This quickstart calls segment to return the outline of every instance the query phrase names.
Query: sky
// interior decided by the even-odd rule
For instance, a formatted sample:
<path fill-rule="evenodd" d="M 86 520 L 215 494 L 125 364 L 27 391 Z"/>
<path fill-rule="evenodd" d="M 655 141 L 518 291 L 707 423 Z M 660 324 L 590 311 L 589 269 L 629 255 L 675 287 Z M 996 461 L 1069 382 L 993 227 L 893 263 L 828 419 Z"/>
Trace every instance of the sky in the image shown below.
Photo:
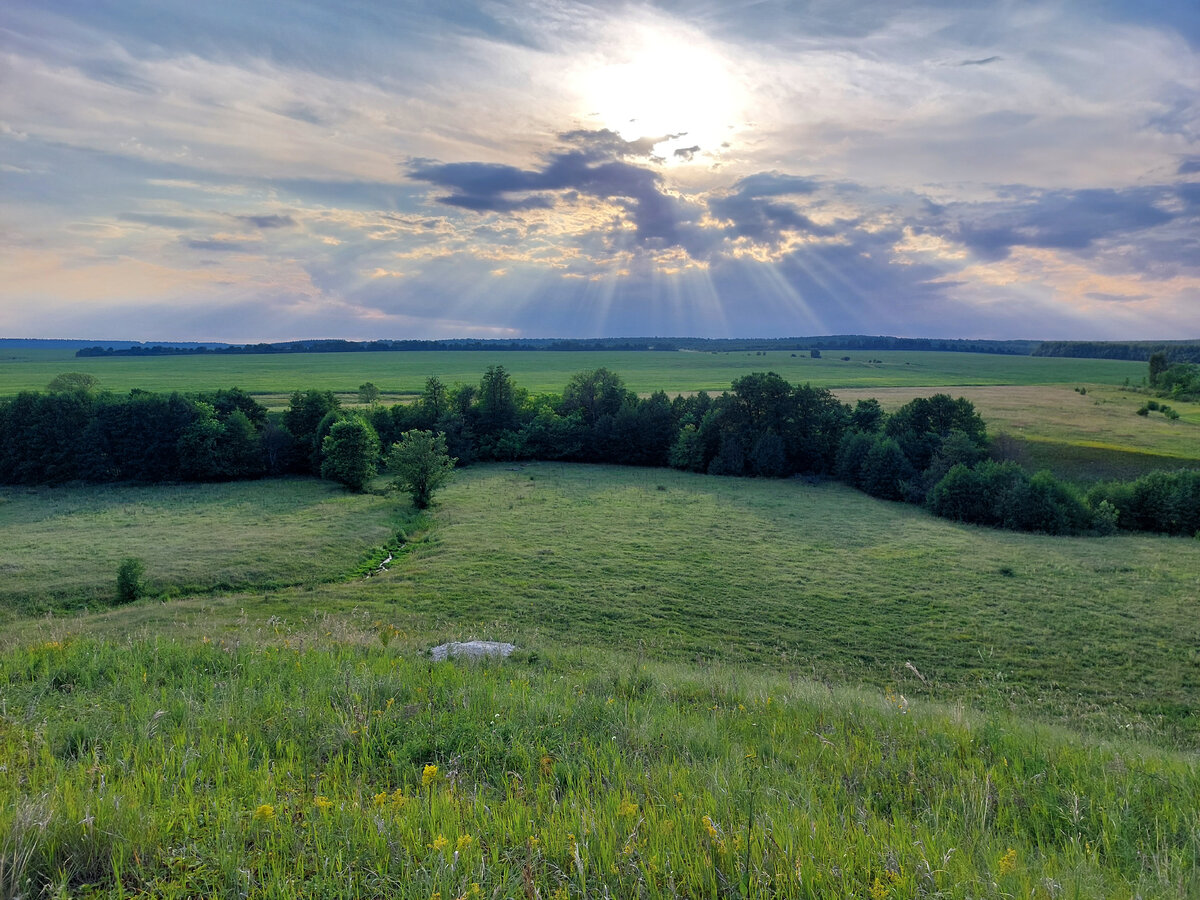
<path fill-rule="evenodd" d="M 1200 337 L 1200 3 L 1114 0 L 902 3 L 895 0 L 663 0 L 657 3 L 205 0 L 6 0 L 0 7 L 0 337 L 252 342 L 320 338 L 370 339 L 646 336 L 769 337 L 855 333 L 937 337 L 1119 340 Z"/>

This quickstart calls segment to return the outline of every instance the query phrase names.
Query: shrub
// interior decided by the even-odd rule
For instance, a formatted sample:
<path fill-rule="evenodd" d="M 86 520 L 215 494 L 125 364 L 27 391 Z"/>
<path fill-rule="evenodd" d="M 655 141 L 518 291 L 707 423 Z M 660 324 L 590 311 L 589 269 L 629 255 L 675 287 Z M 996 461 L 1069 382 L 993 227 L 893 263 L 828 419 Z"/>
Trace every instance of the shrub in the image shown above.
<path fill-rule="evenodd" d="M 117 574 L 117 600 L 121 603 L 128 603 L 136 601 L 143 597 L 146 590 L 145 573 L 144 566 L 141 560 L 135 557 L 127 557 L 120 562 Z"/>

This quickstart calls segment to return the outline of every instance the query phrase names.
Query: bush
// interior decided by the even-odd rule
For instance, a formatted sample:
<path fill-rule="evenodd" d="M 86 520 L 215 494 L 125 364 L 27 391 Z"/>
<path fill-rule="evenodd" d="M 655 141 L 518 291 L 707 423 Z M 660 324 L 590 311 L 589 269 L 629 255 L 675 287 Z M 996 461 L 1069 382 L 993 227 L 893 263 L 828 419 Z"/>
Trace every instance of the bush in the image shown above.
<path fill-rule="evenodd" d="M 133 557 L 126 557 L 119 565 L 117 575 L 117 599 L 119 603 L 129 603 L 139 600 L 145 595 L 146 587 L 144 565 L 140 559 Z"/>

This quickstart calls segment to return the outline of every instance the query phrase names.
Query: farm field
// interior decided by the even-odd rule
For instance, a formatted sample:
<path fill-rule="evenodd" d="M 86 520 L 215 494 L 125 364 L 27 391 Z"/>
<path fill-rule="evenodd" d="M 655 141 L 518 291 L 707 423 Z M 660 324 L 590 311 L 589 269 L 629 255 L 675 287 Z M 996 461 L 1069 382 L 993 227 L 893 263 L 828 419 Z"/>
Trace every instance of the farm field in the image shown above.
<path fill-rule="evenodd" d="M 826 351 L 819 360 L 785 351 L 722 353 L 674 352 L 502 352 L 452 351 L 150 357 L 75 358 L 71 352 L 50 350 L 6 350 L 0 354 L 0 398 L 26 390 L 42 390 L 59 372 L 76 371 L 95 375 L 104 389 L 122 392 L 135 388 L 156 391 L 197 391 L 236 387 L 260 395 L 274 396 L 279 406 L 293 390 L 315 388 L 352 395 L 365 380 L 378 384 L 386 401 L 419 394 L 427 377 L 435 375 L 447 384 L 476 384 L 488 365 L 504 365 L 518 385 L 532 392 L 560 392 L 574 373 L 604 366 L 621 375 L 630 389 L 638 392 L 725 391 L 733 380 L 751 372 L 773 370 L 791 382 L 831 388 L 860 388 L 926 386 L 1064 384 L 1120 384 L 1127 378 L 1137 384 L 1146 374 L 1145 364 L 1121 361 L 905 351 Z"/>
<path fill-rule="evenodd" d="M 213 559 L 245 542 L 236 529 L 271 510 L 275 519 L 257 551 L 269 583 L 318 553 L 326 576 L 290 586 L 267 583 L 80 614 L 13 617 L 0 635 L 0 849 L 50 895 L 391 896 L 695 896 L 1192 897 L 1200 852 L 1198 679 L 1200 541 L 1161 537 L 1049 538 L 958 526 L 827 483 L 713 478 L 663 470 L 532 464 L 470 467 L 440 494 L 429 531 L 381 577 L 344 579 L 408 509 L 396 496 L 351 497 L 334 515 L 312 512 L 338 498 L 317 482 L 257 482 L 260 512 L 240 511 L 236 487 L 101 488 L 93 501 L 74 489 L 4 494 L 2 543 L 29 529 L 94 531 L 94 553 L 120 555 L 133 546 L 119 510 L 137 508 L 157 526 L 137 537 L 152 580 L 177 562 L 151 554 L 158 534 L 203 546 Z M 520 649 L 506 664 L 429 663 L 426 648 L 453 638 L 512 640 Z M 57 574 L 50 568 L 22 571 L 23 589 L 53 595 Z M 79 590 L 109 590 L 112 562 L 82 573 Z M 209 535 L 221 521 L 223 549 Z"/>

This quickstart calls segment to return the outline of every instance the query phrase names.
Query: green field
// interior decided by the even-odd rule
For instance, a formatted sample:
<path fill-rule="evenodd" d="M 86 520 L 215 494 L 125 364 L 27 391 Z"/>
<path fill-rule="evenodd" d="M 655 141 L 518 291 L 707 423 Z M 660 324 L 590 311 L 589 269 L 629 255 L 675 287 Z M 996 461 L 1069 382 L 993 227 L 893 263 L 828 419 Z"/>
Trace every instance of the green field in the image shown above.
<path fill-rule="evenodd" d="M 154 391 L 204 391 L 236 386 L 255 394 L 285 396 L 298 389 L 318 388 L 352 395 L 365 380 L 377 384 L 388 399 L 420 393 L 427 377 L 435 375 L 448 384 L 476 384 L 489 365 L 503 365 L 519 385 L 533 392 L 560 392 L 574 373 L 604 366 L 621 375 L 629 388 L 639 393 L 726 390 L 734 379 L 753 372 L 773 370 L 791 382 L 833 388 L 870 388 L 886 386 L 925 386 L 1065 384 L 1120 384 L 1127 378 L 1137 384 L 1146 374 L 1146 364 L 1120 361 L 905 351 L 826 351 L 819 360 L 785 351 L 724 353 L 676 352 L 514 352 L 440 351 L 150 357 L 75 358 L 71 352 L 48 350 L 5 350 L 0 353 L 0 398 L 25 390 L 42 390 L 59 372 L 74 371 L 95 375 L 104 389 L 122 392 L 137 388 Z"/>
<path fill-rule="evenodd" d="M 111 589 L 114 559 L 137 551 L 152 579 L 186 582 L 191 547 L 214 574 L 196 584 L 202 595 L 69 615 L 14 616 L 0 635 L 0 895 L 61 896 L 581 897 L 1191 897 L 1199 888 L 1200 623 L 1200 541 L 1160 537 L 1052 538 L 961 527 L 827 483 L 712 478 L 662 470 L 533 464 L 468 468 L 440 495 L 429 530 L 381 576 L 355 577 L 364 555 L 408 514 L 398 497 L 340 495 L 313 481 L 270 481 L 244 485 L 6 491 L 0 504 L 0 546 L 17 547 L 19 593 L 94 598 Z M 427 647 L 455 637 L 511 640 L 521 648 L 506 664 L 428 663 Z M 56 534 L 55 553 L 81 569 L 66 591 L 59 566 L 33 564 Z M 237 593 L 219 590 L 220 559 L 241 555 L 224 578 L 244 579 Z"/>
<path fill-rule="evenodd" d="M 146 562 L 152 594 L 174 596 L 240 588 L 277 586 L 335 578 L 395 535 L 396 504 L 378 496 L 348 494 L 331 483 L 313 479 L 278 479 L 270 481 L 204 485 L 134 486 L 100 486 L 57 488 L 0 488 L 0 622 L 13 612 L 104 605 L 113 601 L 116 568 L 123 557 L 136 556 Z"/>

